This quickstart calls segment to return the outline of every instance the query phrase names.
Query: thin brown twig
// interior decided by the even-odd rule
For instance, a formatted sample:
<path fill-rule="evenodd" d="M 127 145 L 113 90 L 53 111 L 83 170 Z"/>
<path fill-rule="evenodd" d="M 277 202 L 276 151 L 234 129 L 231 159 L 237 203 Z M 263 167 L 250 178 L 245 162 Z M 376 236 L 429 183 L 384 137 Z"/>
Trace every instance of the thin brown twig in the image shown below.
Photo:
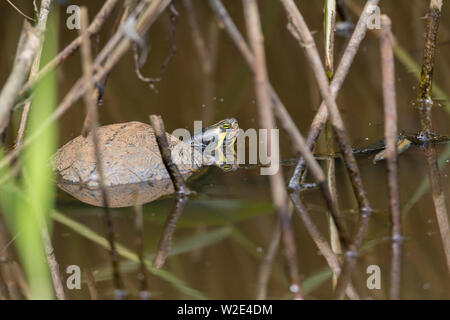
<path fill-rule="evenodd" d="M 28 33 L 33 32 L 32 29 L 33 29 L 31 25 L 28 21 L 24 20 L 24 22 L 22 28 L 17 45 L 13 66 L 17 64 L 20 56 L 23 50 L 25 45 L 28 38 Z M 0 134 L 0 142 L 4 143 L 6 139 L 6 133 L 9 123 L 6 123 L 6 126 L 2 134 Z M 11 110 L 10 114 L 14 111 L 12 110 Z M 26 100 L 25 103 L 27 102 Z"/>
<path fill-rule="evenodd" d="M 40 8 L 38 22 L 35 28 L 37 33 L 41 36 L 41 42 L 35 56 L 32 64 L 30 73 L 28 78 L 28 82 L 36 78 L 40 67 L 40 63 L 43 45 L 45 39 L 46 27 L 48 16 L 50 9 L 51 1 L 43 1 Z M 24 136 L 29 113 L 31 106 L 31 99 L 27 99 L 23 109 L 18 132 L 15 147 L 16 147 L 22 143 Z"/>
<path fill-rule="evenodd" d="M 172 236 L 179 218 L 183 211 L 191 191 L 186 186 L 183 178 L 171 156 L 171 151 L 169 147 L 163 122 L 161 116 L 151 115 L 150 120 L 154 130 L 158 146 L 160 152 L 165 166 L 173 183 L 176 195 L 175 201 L 170 213 L 166 220 L 161 238 L 160 238 L 153 263 L 154 267 L 161 268 L 164 264 L 169 253 L 172 240 Z"/>
<path fill-rule="evenodd" d="M 94 276 L 89 268 L 85 268 L 84 271 L 86 277 L 86 281 L 88 286 L 88 288 L 91 298 L 91 300 L 99 300 L 100 298 L 98 290 L 96 283 L 95 277 Z"/>
<path fill-rule="evenodd" d="M 0 93 L 0 133 L 1 135 L 8 125 L 12 108 L 16 99 L 17 94 L 25 82 L 30 70 L 37 51 L 41 43 L 41 38 L 34 28 L 28 28 L 27 37 L 24 43 L 23 47 L 16 60 L 13 66 L 13 68 L 5 84 Z"/>
<path fill-rule="evenodd" d="M 330 83 L 334 76 L 334 45 L 336 17 L 336 0 L 326 0 L 324 19 L 325 49 L 325 70 Z M 326 163 L 326 172 L 328 187 L 334 203 L 338 204 L 335 168 L 334 147 L 334 134 L 329 119 L 326 124 L 326 137 L 325 142 L 328 155 Z M 329 235 L 331 247 L 334 253 L 339 256 L 342 254 L 342 246 L 339 237 L 339 231 L 332 217 L 332 215 L 328 214 L 328 223 Z M 333 271 L 332 284 L 334 289 L 337 282 L 338 274 Z M 302 179 L 306 178 L 306 171 Z"/>
<path fill-rule="evenodd" d="M 144 248 L 144 229 L 143 214 L 142 205 L 134 205 L 135 218 L 136 240 L 136 248 L 137 254 L 139 258 L 139 265 L 138 280 L 140 283 L 139 291 L 139 295 L 142 300 L 146 300 L 150 298 L 150 293 L 148 289 L 147 274 L 147 270 L 145 265 Z"/>
<path fill-rule="evenodd" d="M 191 194 L 191 192 L 186 186 L 183 178 L 171 156 L 171 150 L 170 150 L 163 122 L 161 116 L 155 115 L 151 115 L 150 120 L 155 133 L 156 141 L 157 139 L 158 147 L 160 152 L 165 166 L 173 183 L 176 194 L 187 196 Z"/>
<path fill-rule="evenodd" d="M 120 27 L 123 27 L 123 24 L 129 16 L 132 8 L 136 8 L 137 0 L 124 0 L 122 11 L 120 15 L 115 18 L 114 26 L 111 31 L 111 35 L 115 35 Z M 100 106 L 103 104 L 103 98 L 104 92 L 108 79 L 112 72 L 111 70 L 104 75 L 96 84 L 96 91 L 97 105 Z M 87 116 L 83 125 L 82 135 L 85 136 L 90 129 L 91 125 L 91 119 Z M 97 52 L 98 48 L 97 48 L 99 41 L 100 34 L 97 33 L 92 36 L 95 38 L 95 51 Z M 101 18 L 100 11 L 94 19 L 95 21 L 99 15 Z M 104 8 L 112 9 L 108 8 L 105 3 L 104 7 L 101 10 Z M 140 5 L 143 5 L 143 2 L 139 2 Z M 106 19 L 101 20 L 106 22 Z M 95 23 L 93 22 L 90 24 L 92 25 Z"/>
<path fill-rule="evenodd" d="M 103 160 L 100 151 L 100 143 L 97 135 L 98 125 L 99 127 L 95 95 L 95 88 L 91 81 L 93 75 L 92 56 L 91 54 L 90 39 L 88 35 L 85 31 L 88 26 L 88 15 L 86 7 L 81 7 L 81 28 L 80 32 L 82 36 L 81 52 L 82 56 L 83 79 L 88 84 L 84 96 L 84 100 L 87 112 L 86 113 L 91 115 L 92 119 L 92 128 L 90 136 L 86 139 L 92 138 L 95 151 L 96 163 L 99 186 L 101 190 L 104 212 L 105 224 L 107 228 L 108 240 L 110 247 L 110 258 L 113 271 L 113 279 L 115 291 L 115 297 L 118 299 L 125 299 L 127 296 L 120 273 L 118 263 L 118 256 L 115 243 L 115 235 L 114 228 L 109 207 L 108 193 L 104 181 Z"/>
<path fill-rule="evenodd" d="M 441 176 L 435 149 L 433 145 L 426 145 L 423 149 L 427 164 L 430 181 L 432 197 L 434 205 L 439 229 L 440 233 L 448 270 L 450 275 L 450 229 L 448 217 L 446 201 L 444 191 L 442 187 Z"/>
<path fill-rule="evenodd" d="M 31 17 L 22 12 L 18 7 L 11 2 L 11 0 L 6 0 L 17 12 L 25 18 L 31 21 L 35 21 L 36 20 Z"/>
<path fill-rule="evenodd" d="M 400 207 L 398 179 L 397 156 L 397 111 L 395 81 L 395 71 L 391 25 L 391 21 L 387 15 L 382 15 L 381 19 L 382 33 L 380 40 L 382 75 L 382 82 L 384 103 L 385 121 L 385 136 L 386 146 L 390 209 L 392 226 L 391 232 L 392 238 L 392 248 L 390 286 L 390 299 L 400 299 L 401 262 L 402 252 L 402 227 Z"/>
<path fill-rule="evenodd" d="M 272 104 L 264 51 L 263 38 L 260 21 L 258 7 L 255 0 L 244 0 L 244 15 L 247 28 L 248 37 L 253 51 L 255 72 L 254 76 L 260 126 L 268 130 L 268 146 L 274 144 L 278 144 L 278 141 L 269 139 L 271 130 L 275 129 L 275 120 L 273 115 Z M 296 299 L 303 299 L 303 295 L 298 272 L 297 255 L 295 243 L 288 206 L 288 196 L 285 187 L 284 178 L 280 169 L 277 172 L 269 177 L 270 181 L 272 197 L 280 222 L 287 261 L 289 269 L 291 286 L 290 287 Z M 278 147 L 273 148 L 269 147 L 270 150 L 276 150 L 275 154 L 270 155 L 275 163 L 279 163 L 279 151 Z"/>
<path fill-rule="evenodd" d="M 171 247 L 173 235 L 178 221 L 182 214 L 185 206 L 189 198 L 186 196 L 176 196 L 170 212 L 165 222 L 161 236 L 158 243 L 153 263 L 154 268 L 160 268 L 164 266 Z"/>
<path fill-rule="evenodd" d="M 300 12 L 292 0 L 280 0 L 284 6 L 287 15 L 289 20 L 290 31 L 304 49 L 307 57 L 313 69 L 322 96 L 326 103 L 333 127 L 343 155 L 345 163 L 351 179 L 355 195 L 357 199 L 361 211 L 366 212 L 370 212 L 371 210 L 365 190 L 363 186 L 361 177 L 346 131 L 345 127 L 338 108 L 334 99 L 331 95 L 326 74 L 313 38 Z"/>
<path fill-rule="evenodd" d="M 301 219 L 304 223 L 305 227 L 332 271 L 337 277 L 341 269 L 338 257 L 330 247 L 325 239 L 321 234 L 316 225 L 311 218 L 308 208 L 304 204 L 298 193 L 291 193 L 290 197 Z M 267 294 L 267 286 L 273 260 L 278 249 L 281 232 L 279 224 L 278 223 L 273 233 L 265 256 L 261 264 L 258 275 L 256 299 L 261 300 L 265 299 Z M 350 283 L 346 292 L 350 299 L 359 300 L 360 298 L 352 284 Z"/>
<path fill-rule="evenodd" d="M 309 211 L 298 193 L 291 193 L 290 195 L 291 199 L 294 204 L 296 209 L 308 232 L 326 261 L 332 271 L 335 275 L 339 276 L 341 269 L 340 262 L 337 256 L 328 243 L 325 237 L 323 237 L 316 225 L 311 218 Z M 346 292 L 350 299 L 359 300 L 359 296 L 351 283 L 349 283 Z"/>
<path fill-rule="evenodd" d="M 312 35 L 301 14 L 292 0 L 280 0 L 284 7 L 290 23 L 291 28 L 288 28 L 299 41 L 300 44 L 305 50 L 306 55 L 313 69 L 322 97 L 325 101 L 326 105 L 343 157 L 345 165 L 349 173 L 355 196 L 357 200 L 360 212 L 360 220 L 368 220 L 358 226 L 364 229 L 357 231 L 351 243 L 347 248 L 345 262 L 336 287 L 336 298 L 342 299 L 350 279 L 350 276 L 352 271 L 360 248 L 372 210 L 363 184 L 360 172 L 351 148 L 343 121 L 336 103 L 332 96 L 328 80 Z"/>
<path fill-rule="evenodd" d="M 211 16 L 208 26 L 207 42 L 208 46 L 210 70 L 206 76 L 204 82 L 204 89 L 203 98 L 205 102 L 209 102 L 214 100 L 214 95 L 216 91 L 216 86 L 217 82 L 215 79 L 215 75 L 217 68 L 217 62 L 219 55 L 219 28 L 215 16 Z M 204 112 L 202 118 L 204 122 L 209 123 L 211 122 L 214 115 L 215 109 L 211 107 L 206 106 L 203 110 Z"/>
<path fill-rule="evenodd" d="M 336 0 L 326 0 L 325 3 L 324 28 L 325 38 L 324 36 L 325 42 L 325 69 L 328 77 L 331 81 L 334 71 L 334 41 L 336 18 Z"/>
<path fill-rule="evenodd" d="M 91 108 L 86 108 L 85 118 L 83 124 L 82 130 L 81 131 L 81 135 L 85 138 L 87 138 L 92 129 L 94 125 L 95 117 L 94 113 L 95 115 L 98 105 L 98 96 L 97 91 L 94 87 L 94 91 L 91 93 L 95 96 L 91 99 L 95 101 L 94 106 L 95 104 L 95 109 Z"/>
<path fill-rule="evenodd" d="M 66 296 L 64 290 L 63 281 L 62 281 L 58 262 L 57 262 L 50 236 L 47 226 L 45 221 L 41 221 L 41 235 L 43 242 L 47 261 L 52 279 L 53 285 L 55 292 L 57 300 L 65 300 Z"/>
<path fill-rule="evenodd" d="M 265 300 L 267 296 L 267 288 L 270 275 L 272 268 L 272 264 L 279 247 L 281 235 L 281 230 L 279 221 L 278 221 L 272 234 L 267 251 L 259 268 L 257 281 L 256 298 L 258 300 Z M 290 208 L 290 217 L 292 214 Z"/>
<path fill-rule="evenodd" d="M 371 9 L 378 4 L 379 0 L 368 0 L 366 3 L 353 33 L 346 48 L 334 75 L 330 86 L 331 96 L 335 99 L 347 75 L 361 43 L 366 34 L 368 21 L 372 13 Z M 306 141 L 307 145 L 311 150 L 314 149 L 316 142 L 328 118 L 328 113 L 325 101 L 322 102 L 312 122 Z M 289 188 L 293 190 L 298 190 L 300 177 L 304 176 L 305 167 L 306 163 L 304 158 L 300 157 L 289 183 Z"/>
<path fill-rule="evenodd" d="M 445 197 L 442 187 L 441 177 L 435 151 L 433 145 L 429 143 L 433 137 L 432 126 L 432 108 L 433 104 L 432 97 L 432 87 L 434 67 L 435 49 L 443 1 L 441 0 L 430 0 L 430 5 L 428 13 L 425 42 L 418 99 L 418 106 L 422 130 L 420 136 L 423 140 L 424 144 L 423 149 L 428 167 L 432 195 L 443 247 L 449 273 L 450 275 L 450 228 L 448 219 L 447 208 Z"/>
<path fill-rule="evenodd" d="M 360 247 L 361 247 L 366 231 L 368 227 L 371 215 L 369 214 L 360 215 L 359 219 L 352 237 L 352 242 L 350 248 L 346 250 L 344 258 L 344 263 L 336 285 L 335 292 L 335 299 L 343 299 L 344 293 L 351 281 L 351 276 L 356 264 Z"/>
<path fill-rule="evenodd" d="M 33 0 L 33 7 L 35 16 L 37 16 L 39 14 L 39 10 L 37 5 L 36 0 Z"/>
<path fill-rule="evenodd" d="M 192 0 L 182 0 L 183 4 L 188 12 L 188 16 L 187 14 L 189 25 L 190 25 L 195 47 L 200 58 L 200 62 L 204 73 L 207 74 L 211 71 L 212 68 L 209 54 L 204 39 L 201 34 L 199 26 L 197 20 L 196 14 L 192 4 Z"/>
<path fill-rule="evenodd" d="M 29 79 L 27 83 L 22 89 L 20 93 L 22 95 L 30 91 L 35 85 L 39 81 L 52 70 L 60 65 L 69 57 L 75 52 L 76 52 L 81 45 L 82 41 L 82 35 L 80 35 L 75 39 L 67 46 L 55 57 L 42 68 L 33 79 Z M 107 0 L 92 21 L 86 31 L 90 38 L 98 34 L 114 9 L 119 0 Z"/>
<path fill-rule="evenodd" d="M 206 122 L 211 122 L 214 110 L 211 106 L 207 105 L 212 99 L 215 88 L 214 73 L 216 68 L 217 52 L 217 43 L 218 27 L 214 20 L 210 25 L 209 46 L 207 43 L 200 30 L 198 19 L 191 0 L 182 0 L 187 12 L 188 22 L 190 26 L 194 45 L 198 55 L 203 74 L 203 104 L 206 108 L 203 108 L 204 113 L 202 119 Z"/>
<path fill-rule="evenodd" d="M 431 138 L 432 132 L 431 110 L 433 105 L 432 96 L 432 87 L 434 68 L 435 49 L 440 21 L 441 10 L 442 6 L 442 0 L 430 0 L 430 6 L 428 14 L 423 58 L 421 74 L 421 79 L 418 98 L 421 124 L 422 129 L 423 139 L 427 140 Z"/>
<path fill-rule="evenodd" d="M 159 74 L 157 77 L 147 77 L 143 75 L 140 69 L 145 62 L 149 50 L 148 47 L 149 47 L 140 37 L 138 41 L 134 41 L 132 48 L 133 48 L 133 54 L 135 65 L 135 72 L 139 79 L 144 82 L 148 83 L 150 88 L 156 93 L 159 93 L 155 86 L 156 83 L 160 82 L 163 78 L 166 72 L 168 66 L 170 62 L 175 55 L 177 51 L 176 40 L 176 36 L 177 26 L 176 28 L 178 13 L 172 1 L 170 5 L 170 17 L 171 39 L 171 47 L 169 53 L 164 60 L 161 66 Z M 141 50 L 141 57 L 139 57 L 138 46 Z"/>
<path fill-rule="evenodd" d="M 327 180 L 329 189 L 334 202 L 338 205 L 338 198 L 336 180 L 336 171 L 335 158 L 329 155 L 326 160 L 326 164 Z M 331 247 L 334 253 L 339 257 L 341 256 L 343 252 L 342 245 L 339 239 L 339 232 L 335 225 L 334 221 L 330 215 L 328 215 L 329 235 Z M 327 154 L 332 155 L 334 152 L 333 144 L 334 142 L 334 135 L 331 124 L 327 120 L 326 134 L 326 138 Z M 338 274 L 334 273 L 333 274 L 332 284 L 334 289 L 337 283 Z"/>

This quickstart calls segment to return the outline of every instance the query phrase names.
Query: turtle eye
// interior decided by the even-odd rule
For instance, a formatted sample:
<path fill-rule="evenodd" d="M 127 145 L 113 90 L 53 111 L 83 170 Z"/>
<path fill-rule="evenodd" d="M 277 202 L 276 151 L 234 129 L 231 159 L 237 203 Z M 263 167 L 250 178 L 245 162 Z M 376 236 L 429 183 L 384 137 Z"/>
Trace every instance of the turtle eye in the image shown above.
<path fill-rule="evenodd" d="M 224 166 L 223 164 L 223 169 L 226 171 L 228 171 L 232 169 L 232 165 L 230 164 L 225 164 Z"/>
<path fill-rule="evenodd" d="M 231 128 L 231 124 L 229 123 L 225 123 L 224 125 L 223 123 L 223 128 L 227 130 Z"/>

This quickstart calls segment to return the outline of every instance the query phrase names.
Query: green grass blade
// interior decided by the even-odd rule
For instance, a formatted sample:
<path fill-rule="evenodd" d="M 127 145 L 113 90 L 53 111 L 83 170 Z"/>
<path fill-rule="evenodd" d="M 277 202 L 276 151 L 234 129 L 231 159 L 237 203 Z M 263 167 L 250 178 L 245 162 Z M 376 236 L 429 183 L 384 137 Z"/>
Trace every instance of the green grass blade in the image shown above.
<path fill-rule="evenodd" d="M 50 126 L 46 127 L 39 136 L 21 155 L 21 161 L 23 165 L 21 175 L 22 179 L 21 186 L 24 196 L 29 201 L 15 201 L 15 208 L 7 213 L 15 215 L 9 221 L 13 220 L 13 232 L 20 235 L 16 241 L 19 256 L 30 287 L 30 299 L 54 299 L 53 288 L 41 235 L 41 225 L 48 222 L 49 215 L 54 206 L 55 186 L 53 179 L 53 173 L 47 161 L 56 150 L 58 131 L 55 123 Z M 58 92 L 56 73 L 53 71 L 38 83 L 33 91 L 32 103 L 28 120 L 27 134 L 32 134 L 38 130 L 43 122 L 50 116 L 57 104 Z M 44 65 L 58 53 L 58 15 L 56 10 L 50 13 L 48 21 L 44 44 L 42 49 L 41 64 Z"/>

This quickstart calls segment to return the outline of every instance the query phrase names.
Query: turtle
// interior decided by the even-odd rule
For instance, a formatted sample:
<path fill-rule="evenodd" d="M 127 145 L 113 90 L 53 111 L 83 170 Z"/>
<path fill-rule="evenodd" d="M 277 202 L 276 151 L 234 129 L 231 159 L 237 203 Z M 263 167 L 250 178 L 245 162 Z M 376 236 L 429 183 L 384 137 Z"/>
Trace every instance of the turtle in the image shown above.
<path fill-rule="evenodd" d="M 109 207 L 116 208 L 144 204 L 174 192 L 173 184 L 163 162 L 152 126 L 141 122 L 131 121 L 131 122 L 111 124 L 99 127 L 96 131 L 99 143 L 100 158 L 102 159 L 104 184 L 107 190 Z M 195 135 L 188 141 L 182 141 L 173 135 L 165 132 L 173 160 L 185 180 L 189 178 L 195 173 L 199 172 L 202 167 L 215 165 L 227 171 L 233 168 L 223 155 L 223 148 L 231 149 L 234 155 L 234 146 L 239 130 L 238 121 L 233 118 L 229 118 L 205 128 Z M 103 199 L 100 187 L 98 170 L 94 147 L 92 132 L 87 137 L 79 136 L 68 142 L 57 151 L 52 160 L 52 165 L 57 177 L 57 184 L 59 188 L 81 201 L 96 206 L 103 206 Z M 215 151 L 217 156 L 205 155 L 206 148 Z"/>

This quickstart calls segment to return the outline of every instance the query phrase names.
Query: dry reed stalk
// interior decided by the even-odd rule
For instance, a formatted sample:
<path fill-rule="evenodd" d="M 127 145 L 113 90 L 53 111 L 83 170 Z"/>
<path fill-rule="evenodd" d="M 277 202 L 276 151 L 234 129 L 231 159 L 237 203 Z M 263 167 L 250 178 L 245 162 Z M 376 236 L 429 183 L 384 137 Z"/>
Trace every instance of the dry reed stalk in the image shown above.
<path fill-rule="evenodd" d="M 346 131 L 345 127 L 338 108 L 334 99 L 331 94 L 331 91 L 323 65 L 322 65 L 318 51 L 311 33 L 304 20 L 303 17 L 292 0 L 280 0 L 283 4 L 290 23 L 288 28 L 293 35 L 299 42 L 299 43 L 305 50 L 306 55 L 313 69 L 322 96 L 326 103 L 330 117 L 344 160 L 346 166 L 350 176 L 355 195 L 359 205 L 362 214 L 370 214 L 371 208 L 365 190 L 363 186 L 361 177 Z"/>
<path fill-rule="evenodd" d="M 41 57 L 43 46 L 45 39 L 46 28 L 48 16 L 50 9 L 51 1 L 42 1 L 37 24 L 35 28 L 36 32 L 41 38 L 41 43 L 37 49 L 36 54 L 33 61 L 28 79 L 28 82 L 32 81 L 36 78 L 39 71 Z M 16 141 L 15 148 L 23 142 L 24 135 L 29 113 L 31 106 L 31 99 L 26 99 L 23 109 Z"/>
<path fill-rule="evenodd" d="M 434 148 L 429 142 L 433 138 L 432 125 L 432 108 L 433 104 L 432 97 L 432 86 L 434 67 L 435 49 L 440 20 L 441 12 L 443 3 L 442 0 L 431 0 L 428 14 L 426 32 L 425 42 L 418 99 L 417 100 L 422 130 L 420 136 L 423 140 L 424 144 L 423 148 L 428 167 L 432 195 L 443 247 L 449 273 L 450 275 L 450 230 L 445 195 L 442 186 L 441 177 L 437 160 Z"/>
<path fill-rule="evenodd" d="M 0 135 L 3 134 L 9 123 L 11 112 L 17 97 L 17 95 L 30 73 L 36 55 L 43 42 L 43 35 L 39 33 L 37 28 L 33 28 L 26 20 L 24 26 L 19 43 L 18 49 L 14 63 L 13 68 L 0 93 Z M 48 8 L 52 0 L 45 0 L 42 4 L 42 8 Z M 42 25 L 45 29 L 45 24 L 47 20 L 47 14 L 43 14 L 41 18 L 46 21 L 42 21 Z M 43 9 L 43 13 L 47 13 L 49 12 Z M 24 38 L 24 32 L 26 33 Z"/>
<path fill-rule="evenodd" d="M 333 80 L 330 85 L 331 97 L 335 99 L 348 73 L 352 63 L 359 49 L 360 44 L 366 35 L 368 19 L 372 16 L 371 8 L 378 4 L 379 0 L 368 0 L 365 5 L 354 31 L 350 39 L 333 77 Z M 316 142 L 325 124 L 328 117 L 328 111 L 325 103 L 323 100 L 312 122 L 306 141 L 307 145 L 311 150 L 314 149 Z M 289 183 L 289 188 L 293 190 L 298 190 L 300 177 L 304 175 L 306 162 L 302 156 L 298 162 Z"/>
<path fill-rule="evenodd" d="M 397 136 L 398 132 L 397 125 L 397 110 L 395 80 L 395 70 L 393 48 L 393 43 L 391 29 L 391 21 L 387 15 L 382 15 L 381 20 L 382 31 L 381 32 L 380 43 L 382 74 L 382 82 L 385 118 L 385 139 L 386 143 L 389 196 L 390 209 L 392 228 L 391 226 L 392 245 L 391 269 L 390 278 L 390 299 L 400 299 L 401 262 L 402 252 L 402 227 L 400 207 L 398 178 L 397 157 Z"/>
<path fill-rule="evenodd" d="M 113 271 L 113 280 L 115 295 L 116 299 L 126 299 L 127 295 L 119 269 L 119 262 L 115 242 L 115 232 L 109 206 L 109 198 L 106 186 L 104 182 L 103 160 L 100 150 L 100 142 L 97 135 L 99 125 L 95 94 L 95 87 L 91 80 L 94 74 L 94 69 L 92 63 L 92 55 L 89 35 L 85 31 L 88 26 L 88 15 L 86 7 L 81 7 L 81 24 L 80 35 L 82 36 L 81 51 L 83 75 L 83 79 L 87 86 L 84 95 L 84 101 L 86 108 L 86 114 L 90 116 L 92 120 L 91 137 L 88 136 L 87 139 L 92 138 L 96 160 L 99 186 L 101 190 L 103 205 L 105 224 L 107 228 L 107 237 L 110 248 L 110 259 Z"/>
<path fill-rule="evenodd" d="M 53 285 L 55 292 L 56 298 L 59 300 L 65 300 L 66 296 L 64 291 L 64 287 L 60 272 L 59 265 L 56 259 L 53 246 L 52 244 L 50 235 L 45 221 L 41 222 L 41 235 L 43 242 L 44 247 L 47 261 L 52 279 Z"/>
<path fill-rule="evenodd" d="M 165 263 L 171 247 L 173 235 L 178 221 L 182 214 L 185 206 L 188 200 L 188 196 L 176 196 L 174 203 L 168 216 L 165 221 L 162 234 L 159 240 L 153 262 L 153 266 L 156 268 L 162 268 Z"/>
<path fill-rule="evenodd" d="M 278 141 L 270 139 L 270 131 L 275 129 L 275 121 L 272 108 L 272 104 L 264 51 L 263 36 L 260 21 L 258 7 L 255 0 L 243 0 L 244 8 L 244 14 L 249 41 L 253 51 L 255 72 L 254 76 L 260 126 L 268 131 L 268 150 L 277 150 L 278 153 L 270 155 L 275 164 L 279 162 L 279 147 L 272 149 L 270 146 L 274 144 L 278 144 Z M 289 269 L 290 279 L 290 288 L 296 299 L 303 299 L 303 295 L 300 283 L 300 278 L 298 273 L 297 256 L 294 236 L 292 228 L 288 205 L 288 195 L 285 188 L 284 178 L 280 169 L 274 174 L 269 176 L 272 198 L 274 202 L 276 211 L 279 217 L 286 257 Z"/>
<path fill-rule="evenodd" d="M 333 78 L 334 68 L 334 40 L 336 17 L 336 0 L 326 0 L 325 3 L 324 29 L 325 37 L 325 68 L 327 75 L 330 80 Z"/>
<path fill-rule="evenodd" d="M 139 295 L 142 300 L 146 300 L 150 298 L 150 293 L 148 289 L 147 272 L 145 264 L 144 247 L 144 222 L 142 205 L 134 205 L 135 219 L 136 241 L 136 247 L 137 255 L 139 259 L 139 269 L 137 277 L 139 282 Z"/>
<path fill-rule="evenodd" d="M 42 68 L 33 79 L 29 79 L 26 85 L 21 89 L 20 96 L 28 92 L 44 77 L 52 70 L 60 65 L 69 57 L 78 50 L 81 45 L 82 41 L 82 35 L 80 35 L 75 39 L 67 46 L 55 57 Z M 102 7 L 92 21 L 86 31 L 90 37 L 97 35 L 101 30 L 108 18 L 110 16 L 119 0 L 106 0 Z"/>
<path fill-rule="evenodd" d="M 330 84 L 334 76 L 334 41 L 336 18 L 336 0 L 326 0 L 325 3 L 324 28 L 325 40 L 325 69 Z M 326 126 L 326 147 L 328 155 L 326 163 L 326 172 L 328 187 L 334 203 L 338 204 L 337 188 L 336 183 L 334 149 L 334 135 L 329 119 Z M 339 257 L 342 253 L 342 245 L 339 239 L 339 231 L 331 216 L 329 215 L 328 221 L 330 242 L 332 251 Z M 334 288 L 337 282 L 338 274 L 333 271 L 332 283 Z M 305 178 L 306 174 L 302 177 Z"/>
<path fill-rule="evenodd" d="M 371 215 L 372 209 L 368 200 L 366 192 L 364 188 L 358 166 L 354 157 L 352 149 L 348 139 L 345 127 L 338 108 L 332 95 L 326 74 L 313 38 L 301 14 L 292 0 L 280 0 L 283 4 L 290 23 L 288 28 L 293 35 L 304 49 L 307 57 L 313 69 L 322 97 L 325 101 L 326 105 L 344 160 L 345 165 L 350 176 L 354 193 L 358 203 L 360 214 L 358 228 L 349 246 L 347 246 L 344 264 L 343 268 L 338 280 L 335 294 L 336 298 L 341 299 L 343 298 L 353 270 L 356 263 L 356 259 Z"/>
<path fill-rule="evenodd" d="M 436 216 L 440 233 L 445 257 L 449 274 L 450 276 L 450 229 L 446 201 L 444 191 L 442 187 L 441 176 L 437 160 L 437 158 L 434 146 L 430 145 L 426 145 L 423 149 L 427 164 L 430 181 L 432 197 L 435 209 Z"/>
<path fill-rule="evenodd" d="M 194 45 L 198 55 L 203 75 L 203 103 L 205 106 L 202 118 L 203 122 L 211 122 L 215 110 L 208 104 L 212 101 L 215 90 L 214 74 L 216 70 L 216 63 L 218 55 L 217 51 L 218 47 L 217 43 L 218 37 L 218 28 L 215 21 L 211 21 L 210 26 L 210 30 L 208 38 L 208 43 L 202 35 L 199 26 L 197 17 L 191 0 L 183 0 L 183 3 L 187 11 L 188 22 L 190 26 Z"/>
<path fill-rule="evenodd" d="M 173 161 L 171 155 L 171 151 L 168 142 L 164 125 L 161 116 L 155 115 L 151 115 L 150 119 L 155 135 L 158 146 L 160 152 L 165 166 L 174 185 L 174 188 L 177 195 L 187 196 L 191 194 L 191 192 L 186 186 L 183 178 L 176 165 Z"/>
<path fill-rule="evenodd" d="M 272 234 L 267 251 L 259 268 L 257 281 L 256 298 L 258 300 L 265 300 L 267 296 L 267 288 L 270 275 L 272 268 L 272 264 L 279 247 L 281 235 L 281 230 L 280 225 L 278 221 Z M 292 215 L 291 212 L 292 210 L 290 208 L 290 215 Z"/>
<path fill-rule="evenodd" d="M 313 221 L 306 206 L 303 202 L 298 193 L 291 193 L 290 195 L 291 199 L 295 205 L 295 207 L 308 232 L 326 261 L 332 271 L 335 275 L 339 276 L 341 272 L 340 262 L 337 255 L 333 251 L 327 241 L 325 237 L 323 237 L 316 225 Z M 359 300 L 359 296 L 351 283 L 349 283 L 346 289 L 346 292 L 350 299 Z"/>
<path fill-rule="evenodd" d="M 334 144 L 334 136 L 331 124 L 327 120 L 326 133 L 326 143 L 328 156 L 326 162 L 327 181 L 333 201 L 338 205 L 338 197 L 336 180 L 335 159 L 333 155 L 334 153 L 333 142 Z M 343 250 L 342 245 L 339 239 L 339 232 L 331 216 L 328 214 L 329 235 L 331 248 L 337 257 L 339 257 L 343 254 Z M 333 277 L 332 281 L 333 287 L 334 289 L 337 283 L 338 274 L 333 272 Z"/>
<path fill-rule="evenodd" d="M 96 283 L 95 277 L 93 275 L 90 269 L 86 268 L 85 267 L 84 272 L 86 277 L 86 281 L 88 286 L 88 289 L 90 294 L 91 300 L 98 300 L 101 298 L 100 297 Z"/>
<path fill-rule="evenodd" d="M 169 253 L 172 240 L 172 236 L 179 218 L 183 211 L 191 191 L 186 186 L 183 178 L 176 165 L 171 158 L 171 151 L 169 147 L 163 122 L 161 116 L 151 115 L 150 120 L 153 127 L 160 152 L 165 166 L 173 183 L 176 195 L 175 201 L 170 213 L 166 220 L 163 228 L 163 232 L 158 244 L 157 249 L 153 263 L 154 267 L 161 268 L 164 264 Z"/>
<path fill-rule="evenodd" d="M 188 21 L 191 28 L 192 36 L 194 41 L 193 42 L 200 59 L 201 66 L 204 73 L 207 74 L 212 70 L 212 65 L 208 48 L 202 35 L 199 27 L 195 11 L 191 0 L 182 0 L 183 4 L 188 12 Z"/>

